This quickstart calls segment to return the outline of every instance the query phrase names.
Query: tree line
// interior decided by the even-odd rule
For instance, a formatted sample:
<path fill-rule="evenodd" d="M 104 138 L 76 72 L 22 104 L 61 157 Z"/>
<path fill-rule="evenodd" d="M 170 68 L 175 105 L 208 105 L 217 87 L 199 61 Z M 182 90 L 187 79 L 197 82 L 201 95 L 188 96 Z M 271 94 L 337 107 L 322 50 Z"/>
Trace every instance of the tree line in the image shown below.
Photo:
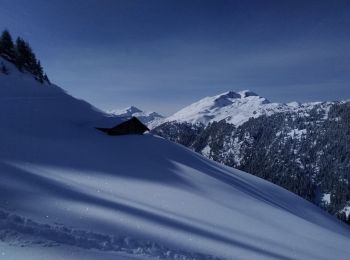
<path fill-rule="evenodd" d="M 232 167 L 251 173 L 285 188 L 323 208 L 346 223 L 350 224 L 350 214 L 345 214 L 344 209 L 350 206 L 350 102 L 333 102 L 333 105 L 320 104 L 305 113 L 300 113 L 296 110 L 277 113 L 269 116 L 263 115 L 257 118 L 252 118 L 245 123 L 237 127 L 224 121 L 214 122 L 206 126 L 187 123 L 166 122 L 151 131 L 172 141 L 182 144 L 211 159 Z M 303 129 L 303 134 L 294 137 L 290 134 Z M 330 201 L 323 200 L 324 194 L 330 194 Z"/>
<path fill-rule="evenodd" d="M 37 58 L 29 44 L 29 43 L 20 37 L 17 37 L 14 43 L 12 36 L 8 30 L 4 30 L 1 35 L 0 40 L 0 56 L 6 60 L 12 63 L 22 72 L 27 71 L 35 76 L 35 79 L 42 83 L 45 81 L 50 83 L 48 77 L 44 71 L 42 66 L 40 62 Z M 0 71 L 5 74 L 9 74 L 8 68 L 2 63 L 0 66 Z"/>

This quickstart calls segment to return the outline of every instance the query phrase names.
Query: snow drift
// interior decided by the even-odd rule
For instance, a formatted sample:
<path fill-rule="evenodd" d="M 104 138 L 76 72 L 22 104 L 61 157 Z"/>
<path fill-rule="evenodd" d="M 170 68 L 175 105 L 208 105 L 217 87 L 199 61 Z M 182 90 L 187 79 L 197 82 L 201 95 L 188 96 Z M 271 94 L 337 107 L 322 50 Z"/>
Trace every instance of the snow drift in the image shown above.
<path fill-rule="evenodd" d="M 111 137 L 95 130 L 95 126 L 110 126 L 121 120 L 107 115 L 85 102 L 73 98 L 57 87 L 39 84 L 30 75 L 17 72 L 15 68 L 6 63 L 10 68 L 10 75 L 0 75 L 0 242 L 0 254 L 15 258 L 38 259 L 43 256 L 99 259 L 159 258 L 170 259 L 349 259 L 350 230 L 312 204 L 281 188 L 251 175 L 213 162 L 181 146 L 152 135 Z"/>

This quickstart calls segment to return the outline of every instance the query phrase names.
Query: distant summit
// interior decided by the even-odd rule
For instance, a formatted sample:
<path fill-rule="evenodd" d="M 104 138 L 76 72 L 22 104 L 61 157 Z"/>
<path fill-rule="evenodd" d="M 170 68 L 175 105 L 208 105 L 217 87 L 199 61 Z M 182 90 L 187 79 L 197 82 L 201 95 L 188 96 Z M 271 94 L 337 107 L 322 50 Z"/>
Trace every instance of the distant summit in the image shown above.
<path fill-rule="evenodd" d="M 255 118 L 263 114 L 269 114 L 283 110 L 288 109 L 288 105 L 277 103 L 271 103 L 265 98 L 260 96 L 254 92 L 249 90 L 245 90 L 237 92 L 233 91 L 228 91 L 215 96 L 206 97 L 186 107 L 169 117 L 163 120 L 163 122 L 169 122 L 173 121 L 180 122 L 187 122 L 193 124 L 198 124 L 198 123 L 206 125 L 211 122 L 217 122 L 223 120 L 237 126 L 242 124 L 247 121 L 252 117 Z"/>
<path fill-rule="evenodd" d="M 153 128 L 154 125 L 158 125 L 158 122 L 162 120 L 164 117 L 156 112 L 152 112 L 144 111 L 134 106 L 131 106 L 126 108 L 118 110 L 111 110 L 107 111 L 108 113 L 121 117 L 128 117 L 126 118 L 136 117 L 143 123 L 147 125 L 149 128 Z"/>
<path fill-rule="evenodd" d="M 130 106 L 130 107 L 124 109 L 125 113 L 126 114 L 131 115 L 135 113 L 139 113 L 143 111 L 138 108 L 134 106 Z"/>
<path fill-rule="evenodd" d="M 252 96 L 260 96 L 252 91 L 248 90 L 244 90 L 242 91 L 237 92 L 231 91 L 225 92 L 221 94 L 220 95 L 220 96 L 224 96 L 228 98 L 244 98 Z"/>
<path fill-rule="evenodd" d="M 252 91 L 248 90 L 242 90 L 244 91 L 240 91 L 239 93 L 242 99 L 243 98 L 244 98 L 252 96 L 260 96 Z"/>
<path fill-rule="evenodd" d="M 174 114 L 158 122 L 158 126 L 163 123 L 170 122 L 208 125 L 209 123 L 218 122 L 223 120 L 227 123 L 237 126 L 240 126 L 252 118 L 257 118 L 263 115 L 270 116 L 276 113 L 292 111 L 298 112 L 309 111 L 322 102 L 316 102 L 302 103 L 292 102 L 287 104 L 283 103 L 272 103 L 267 99 L 250 90 L 244 90 L 242 91 L 229 91 L 213 96 L 206 97 L 180 110 Z"/>

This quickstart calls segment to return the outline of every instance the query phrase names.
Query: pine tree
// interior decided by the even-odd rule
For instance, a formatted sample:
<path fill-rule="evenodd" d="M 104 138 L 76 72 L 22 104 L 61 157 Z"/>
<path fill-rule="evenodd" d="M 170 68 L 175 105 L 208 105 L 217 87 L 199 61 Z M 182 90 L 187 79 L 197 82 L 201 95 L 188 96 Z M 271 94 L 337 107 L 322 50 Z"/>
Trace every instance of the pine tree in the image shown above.
<path fill-rule="evenodd" d="M 28 43 L 23 40 L 22 38 L 18 37 L 16 41 L 16 64 L 19 69 L 22 70 L 24 69 L 33 74 L 38 81 L 42 83 L 43 83 L 44 77 L 43 69 L 40 62 L 36 57 Z"/>
<path fill-rule="evenodd" d="M 33 72 L 33 73 L 36 77 L 39 82 L 43 83 L 44 79 L 43 69 L 41 65 L 40 61 L 37 61 L 34 67 Z"/>
<path fill-rule="evenodd" d="M 20 37 L 17 38 L 15 44 L 13 43 L 12 38 L 9 32 L 6 29 L 2 34 L 0 40 L 0 55 L 9 61 L 15 64 L 20 71 L 26 71 L 34 75 L 35 79 L 42 83 L 45 81 L 51 84 L 47 76 L 44 72 L 40 62 L 36 57 L 29 44 Z M 4 66 L 0 66 L 0 72 L 4 73 L 8 73 L 8 69 Z"/>
<path fill-rule="evenodd" d="M 51 83 L 46 73 L 45 72 L 43 77 L 44 81 L 46 81 L 48 84 L 52 84 Z"/>
<path fill-rule="evenodd" d="M 32 73 L 37 76 L 38 76 L 37 73 L 39 73 L 40 69 L 42 70 L 40 63 L 40 61 L 38 65 L 38 61 L 36 57 L 28 43 L 27 42 L 27 47 L 29 52 L 28 67 L 27 66 L 28 71 Z M 39 67 L 41 68 L 38 68 Z"/>
<path fill-rule="evenodd" d="M 6 59 L 13 62 L 15 59 L 15 50 L 12 38 L 8 30 L 4 30 L 0 38 L 0 55 L 4 57 Z"/>
<path fill-rule="evenodd" d="M 343 210 L 341 213 L 340 211 L 337 215 L 338 219 L 339 219 L 344 222 L 348 221 L 347 220 L 347 217 L 345 212 Z"/>
<path fill-rule="evenodd" d="M 1 72 L 2 73 L 6 75 L 10 74 L 9 73 L 8 69 L 7 68 L 3 62 L 1 62 L 0 70 Z"/>
<path fill-rule="evenodd" d="M 18 37 L 16 41 L 16 63 L 17 67 L 21 70 L 26 69 L 30 71 L 32 70 L 34 65 L 32 64 L 36 64 L 35 56 L 32 51 L 28 43 L 25 42 L 22 38 Z"/>

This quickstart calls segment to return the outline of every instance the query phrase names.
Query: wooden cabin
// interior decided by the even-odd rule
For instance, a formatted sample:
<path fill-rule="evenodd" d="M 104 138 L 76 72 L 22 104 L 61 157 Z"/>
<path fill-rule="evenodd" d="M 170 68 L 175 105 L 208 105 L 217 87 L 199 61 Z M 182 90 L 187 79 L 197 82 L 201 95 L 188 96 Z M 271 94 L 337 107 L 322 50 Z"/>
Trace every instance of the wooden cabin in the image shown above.
<path fill-rule="evenodd" d="M 147 131 L 149 131 L 148 127 L 143 124 L 140 120 L 135 117 L 132 117 L 132 118 L 117 125 L 111 128 L 95 128 L 110 135 L 114 136 L 115 135 L 121 135 L 136 134 L 140 134 L 140 135 Z"/>

